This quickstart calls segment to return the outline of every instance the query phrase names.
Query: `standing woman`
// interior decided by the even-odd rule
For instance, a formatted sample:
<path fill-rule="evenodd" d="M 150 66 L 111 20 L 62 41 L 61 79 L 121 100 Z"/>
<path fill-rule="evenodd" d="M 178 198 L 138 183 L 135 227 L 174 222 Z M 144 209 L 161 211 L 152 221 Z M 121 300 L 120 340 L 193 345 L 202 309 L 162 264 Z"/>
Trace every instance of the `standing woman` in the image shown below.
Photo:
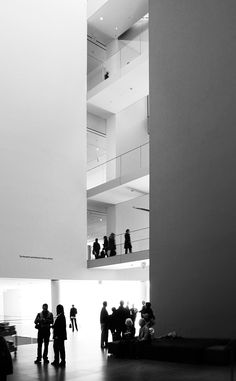
<path fill-rule="evenodd" d="M 124 238 L 125 238 L 124 244 L 125 254 L 129 253 L 128 252 L 128 250 L 131 254 L 132 250 L 131 239 L 130 234 L 130 230 L 128 229 L 127 228 L 125 234 Z"/>
<path fill-rule="evenodd" d="M 51 364 L 55 366 L 58 366 L 65 367 L 66 362 L 65 361 L 65 349 L 64 342 L 67 338 L 66 325 L 66 321 L 64 313 L 64 308 L 60 303 L 56 308 L 57 316 L 54 322 L 53 327 L 53 337 L 54 341 L 53 345 L 54 353 L 54 360 Z M 61 361 L 59 363 L 59 359 L 60 357 Z"/>
<path fill-rule="evenodd" d="M 111 233 L 109 237 L 108 246 L 108 247 L 110 251 L 110 256 L 115 256 L 116 254 L 116 248 L 115 233 Z"/>
<path fill-rule="evenodd" d="M 105 256 L 106 257 L 108 257 L 108 249 L 109 247 L 108 240 L 107 236 L 104 236 L 103 238 L 104 240 L 103 244 L 103 248 Z"/>

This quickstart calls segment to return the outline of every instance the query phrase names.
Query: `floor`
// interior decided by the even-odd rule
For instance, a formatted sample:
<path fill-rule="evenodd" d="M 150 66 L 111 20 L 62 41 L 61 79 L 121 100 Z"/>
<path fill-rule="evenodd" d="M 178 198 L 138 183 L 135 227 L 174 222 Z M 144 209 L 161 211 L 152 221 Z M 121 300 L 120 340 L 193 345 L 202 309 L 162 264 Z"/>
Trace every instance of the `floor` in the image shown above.
<path fill-rule="evenodd" d="M 101 350 L 99 346 L 99 336 L 92 341 L 90 338 L 90 345 L 86 344 L 86 337 L 80 331 L 73 333 L 70 330 L 66 344 L 67 365 L 65 369 L 56 369 L 51 365 L 35 365 L 34 361 L 36 357 L 37 344 L 22 345 L 18 347 L 17 356 L 13 358 L 14 366 L 14 374 L 8 377 L 8 381 L 32 381 L 36 380 L 53 381 L 127 381 L 189 381 L 233 381 L 233 378 L 228 367 L 197 366 L 195 365 L 171 363 L 148 360 L 137 360 L 117 359 L 107 354 L 107 350 Z M 53 361 L 53 354 L 52 343 L 50 343 L 49 356 L 50 362 Z"/>

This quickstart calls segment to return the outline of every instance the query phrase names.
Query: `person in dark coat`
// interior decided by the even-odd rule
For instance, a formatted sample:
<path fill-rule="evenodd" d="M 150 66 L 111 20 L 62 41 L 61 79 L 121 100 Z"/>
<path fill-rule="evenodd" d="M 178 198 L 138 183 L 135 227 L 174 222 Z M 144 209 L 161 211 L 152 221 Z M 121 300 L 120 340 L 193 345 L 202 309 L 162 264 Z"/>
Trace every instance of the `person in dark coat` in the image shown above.
<path fill-rule="evenodd" d="M 72 331 L 73 333 L 75 328 L 78 332 L 77 321 L 76 317 L 77 313 L 77 310 L 73 304 L 70 310 L 70 317 L 71 323 Z"/>
<path fill-rule="evenodd" d="M 51 364 L 55 366 L 58 366 L 65 367 L 66 363 L 65 358 L 65 349 L 64 342 L 67 338 L 66 323 L 66 321 L 64 313 L 64 307 L 60 304 L 56 306 L 57 316 L 53 325 L 53 337 L 54 341 L 53 345 L 54 353 L 54 360 Z M 60 357 L 61 361 L 59 363 L 59 359 Z"/>
<path fill-rule="evenodd" d="M 112 336 L 112 340 L 115 341 L 116 339 L 117 320 L 116 313 L 116 308 L 114 307 L 112 307 L 112 313 L 113 314 L 109 315 L 109 328 L 111 332 Z"/>
<path fill-rule="evenodd" d="M 125 238 L 124 244 L 125 254 L 129 253 L 128 252 L 128 250 L 131 254 L 132 250 L 131 239 L 130 234 L 130 230 L 128 229 L 127 228 L 125 234 L 124 238 Z"/>
<path fill-rule="evenodd" d="M 7 379 L 7 375 L 9 375 L 13 373 L 13 368 L 12 359 L 6 340 L 3 338 L 5 337 L 0 336 L 0 380 L 2 381 L 6 381 Z"/>
<path fill-rule="evenodd" d="M 130 316 L 132 320 L 134 325 L 135 325 L 135 323 L 138 311 L 137 308 L 134 307 L 134 304 L 132 304 L 132 306 L 130 310 Z"/>
<path fill-rule="evenodd" d="M 107 307 L 107 303 L 105 300 L 103 303 L 103 306 L 100 313 L 101 334 L 101 348 L 105 348 L 107 347 L 108 339 L 108 335 L 109 319 L 109 315 L 106 308 Z"/>
<path fill-rule="evenodd" d="M 115 256 L 116 254 L 116 249 L 115 234 L 113 233 L 111 233 L 109 237 L 108 246 L 108 247 L 110 251 L 110 256 Z"/>
<path fill-rule="evenodd" d="M 96 238 L 94 243 L 93 244 L 93 249 L 92 253 L 95 255 L 95 259 L 98 259 L 99 258 L 100 250 L 100 245 L 98 241 L 98 238 Z"/>
<path fill-rule="evenodd" d="M 155 321 L 155 317 L 153 311 L 151 307 L 151 303 L 150 302 L 146 302 L 145 308 L 142 316 L 148 324 L 150 328 L 153 324 L 154 326 Z"/>
<path fill-rule="evenodd" d="M 117 330 L 117 339 L 120 340 L 121 338 L 121 334 L 123 334 L 125 332 L 126 328 L 125 322 L 128 317 L 130 317 L 130 315 L 126 308 L 124 306 L 124 302 L 122 299 L 120 302 L 120 305 L 116 312 Z"/>
<path fill-rule="evenodd" d="M 125 341 L 129 340 L 129 341 L 133 339 L 135 335 L 135 328 L 133 324 L 133 322 L 131 318 L 126 318 L 125 323 L 125 328 L 126 326 L 124 333 L 123 331 L 122 339 L 127 340 Z"/>
<path fill-rule="evenodd" d="M 141 315 L 142 319 L 143 317 L 143 313 L 144 315 L 146 307 L 146 303 L 143 299 L 142 303 L 142 307 L 140 311 L 139 311 Z"/>
<path fill-rule="evenodd" d="M 109 247 L 108 240 L 107 236 L 104 236 L 103 239 L 104 240 L 103 244 L 104 256 L 107 257 L 108 257 L 108 249 Z"/>
<path fill-rule="evenodd" d="M 36 317 L 34 322 L 35 324 L 35 328 L 38 329 L 38 334 L 37 341 L 38 345 L 37 350 L 37 358 L 35 361 L 36 365 L 41 363 L 42 355 L 42 345 L 44 342 L 44 346 L 43 359 L 45 364 L 49 363 L 48 356 L 48 349 L 50 334 L 50 328 L 52 327 L 53 323 L 53 315 L 52 313 L 48 311 L 48 306 L 45 302 L 42 307 L 42 312 L 38 313 Z"/>

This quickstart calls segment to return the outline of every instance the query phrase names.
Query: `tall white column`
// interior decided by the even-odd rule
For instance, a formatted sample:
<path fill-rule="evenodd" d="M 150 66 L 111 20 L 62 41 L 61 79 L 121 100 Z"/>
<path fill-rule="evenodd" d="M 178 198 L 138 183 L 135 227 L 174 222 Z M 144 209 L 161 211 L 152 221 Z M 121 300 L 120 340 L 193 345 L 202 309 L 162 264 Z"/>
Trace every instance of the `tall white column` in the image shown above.
<path fill-rule="evenodd" d="M 54 279 L 52 280 L 51 281 L 51 298 L 52 312 L 55 317 L 56 315 L 56 307 L 59 303 L 60 305 L 60 281 L 55 279 Z"/>

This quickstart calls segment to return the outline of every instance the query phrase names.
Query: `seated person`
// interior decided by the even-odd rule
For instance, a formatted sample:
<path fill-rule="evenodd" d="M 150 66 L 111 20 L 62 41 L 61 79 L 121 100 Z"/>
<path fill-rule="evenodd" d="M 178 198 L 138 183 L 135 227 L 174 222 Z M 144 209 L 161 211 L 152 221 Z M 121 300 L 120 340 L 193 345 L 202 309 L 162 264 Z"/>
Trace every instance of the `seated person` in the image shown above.
<path fill-rule="evenodd" d="M 133 322 L 131 318 L 126 318 L 125 323 L 126 329 L 123 333 L 122 335 L 122 339 L 126 340 L 130 340 L 134 338 L 135 334 L 135 328 L 133 324 Z"/>
<path fill-rule="evenodd" d="M 144 318 L 141 318 L 139 321 L 140 328 L 139 333 L 138 340 L 139 342 L 146 341 L 151 341 L 151 334 L 150 329 L 147 322 L 146 322 Z"/>

